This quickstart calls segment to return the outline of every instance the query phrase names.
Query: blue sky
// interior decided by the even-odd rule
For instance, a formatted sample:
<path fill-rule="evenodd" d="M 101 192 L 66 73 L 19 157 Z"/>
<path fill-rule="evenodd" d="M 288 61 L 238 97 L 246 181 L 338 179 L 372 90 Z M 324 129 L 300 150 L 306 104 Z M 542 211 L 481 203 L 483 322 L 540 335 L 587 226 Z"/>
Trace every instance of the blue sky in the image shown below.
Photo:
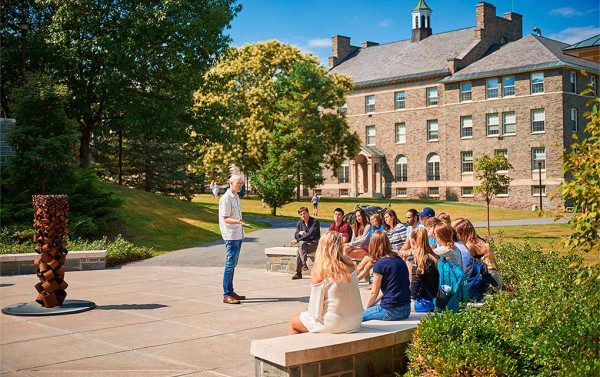
<path fill-rule="evenodd" d="M 235 46 L 273 39 L 294 45 L 306 52 L 311 52 L 318 56 L 325 65 L 331 53 L 331 37 L 337 34 L 351 37 L 351 44 L 358 45 L 364 41 L 387 43 L 407 39 L 411 37 L 411 20 L 410 13 L 417 3 L 416 0 L 240 0 L 244 8 L 233 21 L 229 32 Z M 543 36 L 571 44 L 600 33 L 600 17 L 598 0 L 575 0 L 569 1 L 547 0 L 486 0 L 496 7 L 497 15 L 501 17 L 504 13 L 512 11 L 523 15 L 523 35 L 531 34 L 534 27 L 540 27 Z M 432 10 L 431 23 L 434 34 L 474 26 L 475 22 L 475 6 L 479 0 L 425 0 Z"/>

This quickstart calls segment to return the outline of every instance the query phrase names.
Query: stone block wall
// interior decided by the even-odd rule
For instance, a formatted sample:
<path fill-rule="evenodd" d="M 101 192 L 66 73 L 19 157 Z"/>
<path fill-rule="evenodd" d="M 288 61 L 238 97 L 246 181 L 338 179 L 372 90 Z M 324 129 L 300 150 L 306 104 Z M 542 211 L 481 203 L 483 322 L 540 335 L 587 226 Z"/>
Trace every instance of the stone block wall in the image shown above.
<path fill-rule="evenodd" d="M 67 255 L 65 267 L 66 271 L 75 271 L 96 270 L 106 268 L 106 250 L 94 250 L 92 251 L 80 251 L 82 252 L 72 251 Z M 36 267 L 33 263 L 34 259 L 39 257 L 39 254 L 33 253 L 25 254 L 4 254 L 0 255 L 0 276 L 31 274 L 35 273 Z"/>

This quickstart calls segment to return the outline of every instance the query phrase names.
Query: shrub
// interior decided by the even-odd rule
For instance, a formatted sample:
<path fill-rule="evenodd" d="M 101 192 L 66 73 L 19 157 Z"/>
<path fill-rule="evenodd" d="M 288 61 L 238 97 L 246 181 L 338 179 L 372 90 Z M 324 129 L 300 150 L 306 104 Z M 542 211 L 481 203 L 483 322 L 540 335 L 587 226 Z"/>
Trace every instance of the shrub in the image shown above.
<path fill-rule="evenodd" d="M 413 335 L 413 343 L 408 347 L 409 367 L 408 376 L 428 375 L 451 376 L 596 376 L 600 374 L 600 329 L 597 316 L 600 311 L 600 266 L 583 266 L 580 258 L 574 255 L 559 257 L 554 253 L 543 253 L 526 243 L 522 245 L 503 244 L 495 250 L 507 289 L 491 298 L 485 306 L 458 313 L 449 312 L 424 318 Z"/>

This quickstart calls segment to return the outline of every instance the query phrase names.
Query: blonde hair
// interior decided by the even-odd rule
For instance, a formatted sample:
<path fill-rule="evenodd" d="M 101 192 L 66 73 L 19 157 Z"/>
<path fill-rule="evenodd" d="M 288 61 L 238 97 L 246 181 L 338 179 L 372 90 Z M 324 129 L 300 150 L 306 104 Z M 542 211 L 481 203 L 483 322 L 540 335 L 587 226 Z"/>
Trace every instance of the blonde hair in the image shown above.
<path fill-rule="evenodd" d="M 328 278 L 336 282 L 345 281 L 351 281 L 351 275 L 348 271 L 348 266 L 355 267 L 351 259 L 343 254 L 343 239 L 340 233 L 331 231 L 326 231 L 321 237 L 318 244 L 315 255 L 315 262 L 312 268 L 314 272 L 323 278 Z"/>
<path fill-rule="evenodd" d="M 493 269 L 498 270 L 497 264 L 494 253 L 492 251 L 488 243 L 482 238 L 478 236 L 472 223 L 467 219 L 461 219 L 454 224 L 454 228 L 459 238 L 465 245 L 471 254 L 471 255 L 487 259 L 489 266 Z"/>
<path fill-rule="evenodd" d="M 424 274 L 426 262 L 430 255 L 435 264 L 437 264 L 437 256 L 433 251 L 429 243 L 427 230 L 424 228 L 418 228 L 413 230 L 411 237 L 412 242 L 413 246 L 413 254 L 415 263 L 417 267 L 417 274 Z"/>
<path fill-rule="evenodd" d="M 394 254 L 391 248 L 391 245 L 388 238 L 386 234 L 382 232 L 375 232 L 371 237 L 369 244 L 369 254 L 373 261 L 373 263 L 387 255 L 392 255 Z"/>

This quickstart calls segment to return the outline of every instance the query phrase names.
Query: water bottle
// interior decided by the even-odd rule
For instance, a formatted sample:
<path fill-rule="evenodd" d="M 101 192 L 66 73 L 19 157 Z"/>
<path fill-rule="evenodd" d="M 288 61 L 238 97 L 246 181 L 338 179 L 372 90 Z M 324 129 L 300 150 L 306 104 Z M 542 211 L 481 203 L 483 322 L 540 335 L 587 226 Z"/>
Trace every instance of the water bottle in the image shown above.
<path fill-rule="evenodd" d="M 447 294 L 449 294 L 451 291 L 451 287 L 447 285 L 442 285 L 441 287 L 443 291 Z"/>

